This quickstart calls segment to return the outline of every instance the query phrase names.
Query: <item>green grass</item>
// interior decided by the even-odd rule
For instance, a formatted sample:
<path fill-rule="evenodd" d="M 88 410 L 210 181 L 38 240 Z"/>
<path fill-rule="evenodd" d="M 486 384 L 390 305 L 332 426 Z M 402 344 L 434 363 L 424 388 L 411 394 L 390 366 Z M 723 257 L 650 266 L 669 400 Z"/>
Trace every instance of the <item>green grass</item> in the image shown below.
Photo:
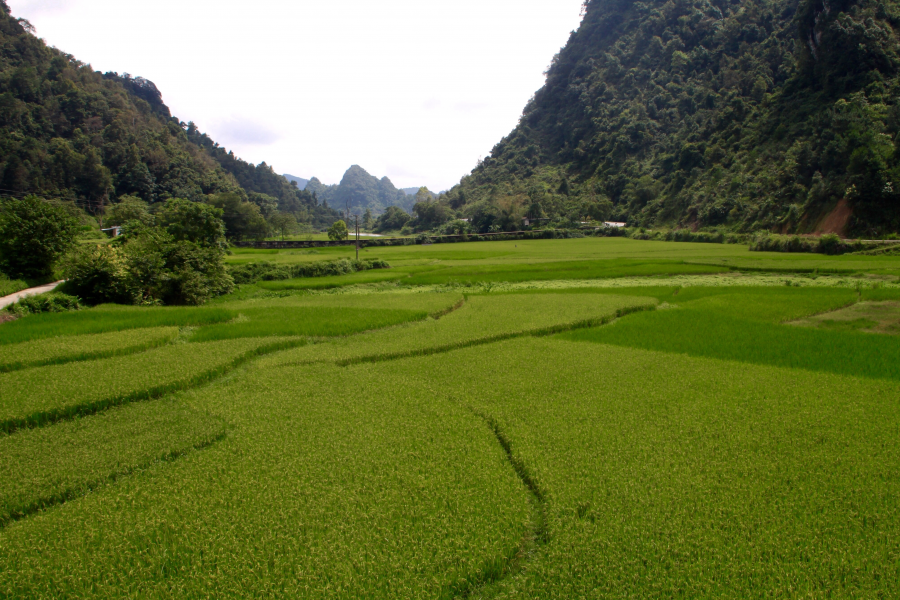
<path fill-rule="evenodd" d="M 326 289 L 352 285 L 375 283 L 398 280 L 407 277 L 409 273 L 399 270 L 389 269 L 391 270 L 376 270 L 359 272 L 347 275 L 310 278 L 298 278 L 280 281 L 261 281 L 256 284 L 259 288 L 272 291 L 316 289 Z"/>
<path fill-rule="evenodd" d="M 382 377 L 379 367 L 365 367 L 349 378 L 347 370 L 333 367 L 275 372 L 251 367 L 240 376 L 183 396 L 186 405 L 220 416 L 234 426 L 227 438 L 207 449 L 150 469 L 0 531 L 0 591 L 11 597 L 59 596 L 64 597 L 285 597 L 451 598 L 501 574 L 508 558 L 516 555 L 533 525 L 534 513 L 530 497 L 489 428 L 468 410 L 420 390 L 397 394 L 396 382 Z"/>
<path fill-rule="evenodd" d="M 625 313 L 653 308 L 654 299 L 623 296 L 547 295 L 498 295 L 472 296 L 456 310 L 438 320 L 430 320 L 390 330 L 374 332 L 294 349 L 261 362 L 266 365 L 288 365 L 330 362 L 344 365 L 359 362 L 375 362 L 416 355 L 440 353 L 464 347 L 489 343 L 504 339 L 529 335 L 545 335 L 581 327 L 588 327 L 607 322 Z"/>
<path fill-rule="evenodd" d="M 852 290 L 749 289 L 706 295 L 709 291 L 697 288 L 682 290 L 678 296 L 658 296 L 673 308 L 628 317 L 610 327 L 560 334 L 566 340 L 617 345 L 691 355 L 849 375 L 900 380 L 900 363 L 896 359 L 900 350 L 900 338 L 798 327 L 783 323 L 813 314 L 829 312 L 855 302 L 857 297 Z"/>
<path fill-rule="evenodd" d="M 900 299 L 896 275 L 900 259 L 749 254 L 746 247 L 588 239 L 372 248 L 362 257 L 389 260 L 400 281 L 334 280 L 340 287 L 310 290 L 304 280 L 269 289 L 253 285 L 198 309 L 105 308 L 0 326 L 0 354 L 28 348 L 33 355 L 70 356 L 61 344 L 117 339 L 52 336 L 122 331 L 120 342 L 161 327 L 184 327 L 177 342 L 136 354 L 0 373 L 0 521 L 0 597 L 565 598 L 890 598 L 900 595 L 900 370 L 898 336 L 794 326 L 799 320 L 833 320 Z M 336 248 L 315 254 L 237 251 L 230 261 L 302 261 L 348 257 L 351 248 Z M 304 337 L 236 339 L 288 332 Z"/>
<path fill-rule="evenodd" d="M 362 258 L 387 260 L 393 267 L 391 279 L 409 267 L 411 276 L 399 279 L 409 285 L 469 282 L 513 282 L 586 279 L 631 276 L 713 273 L 734 271 L 823 274 L 876 273 L 895 281 L 900 274 L 900 257 L 836 256 L 771 253 L 750 253 L 747 246 L 731 245 L 644 241 L 616 238 L 587 238 L 570 240 L 542 240 L 468 243 L 366 248 L 360 253 Z M 338 247 L 318 249 L 315 256 L 300 250 L 238 250 L 227 260 L 234 264 L 257 261 L 264 257 L 265 261 L 280 264 L 355 257 L 355 249 Z M 296 282 L 277 289 L 310 289 L 314 286 L 348 285 L 353 279 L 336 278 L 328 282 Z M 378 280 L 389 274 L 371 275 Z"/>
<path fill-rule="evenodd" d="M 235 428 L 228 438 L 206 450 L 149 470 L 0 532 L 0 587 L 10 596 L 122 596 L 453 597 L 461 592 L 472 597 L 698 597 L 741 598 L 774 595 L 893 596 L 900 588 L 896 540 L 900 538 L 900 453 L 896 444 L 900 388 L 898 384 L 549 338 L 526 338 L 439 355 L 340 367 L 325 365 L 273 369 L 258 363 L 236 377 L 183 396 L 188 406 L 226 418 Z M 540 492 L 530 495 L 523 476 Z M 79 565 L 78 577 L 67 576 L 73 564 Z"/>
<path fill-rule="evenodd" d="M 135 353 L 168 343 L 178 336 L 180 329 L 173 327 L 165 327 L 109 332 L 111 333 L 56 337 L 49 340 L 38 340 L 13 344 L 0 345 L 0 373 L 31 367 L 107 357 Z"/>
<path fill-rule="evenodd" d="M 199 330 L 191 337 L 195 341 L 205 341 L 244 338 L 280 336 L 300 336 L 325 337 L 344 336 L 372 329 L 379 329 L 411 321 L 424 319 L 428 316 L 428 312 L 405 310 L 374 310 L 320 307 L 304 309 L 273 308 L 251 308 L 242 310 L 239 317 L 235 322 L 210 326 Z"/>
<path fill-rule="evenodd" d="M 171 461 L 195 449 L 205 447 L 224 437 L 226 429 L 221 419 L 192 410 L 172 400 L 160 400 L 128 405 L 112 409 L 101 414 L 56 424 L 50 427 L 20 431 L 12 435 L 0 436 L 0 479 L 5 483 L 0 488 L 0 528 L 11 521 L 77 498 L 161 461 Z"/>
<path fill-rule="evenodd" d="M 44 425 L 63 419 L 94 413 L 116 405 L 138 400 L 150 399 L 205 382 L 232 369 L 253 356 L 299 344 L 299 340 L 281 339 L 247 339 L 199 344 L 184 344 L 156 349 L 135 355 L 28 369 L 0 375 L 0 433 Z"/>
<path fill-rule="evenodd" d="M 0 297 L 4 297 L 26 289 L 30 286 L 26 282 L 19 280 L 11 280 L 0 274 Z"/>
<path fill-rule="evenodd" d="M 99 307 L 71 312 L 33 315 L 8 323 L 0 324 L 0 345 L 65 336 L 106 333 L 142 328 L 199 326 L 232 321 L 238 314 L 221 307 L 163 307 L 155 308 L 105 305 Z"/>
<path fill-rule="evenodd" d="M 516 458 L 545 497 L 546 539 L 520 571 L 501 581 L 482 597 L 521 598 L 631 597 L 635 598 L 894 597 L 900 590 L 897 541 L 900 537 L 900 448 L 897 444 L 900 388 L 896 383 L 690 357 L 597 344 L 581 344 L 552 339 L 522 339 L 437 357 L 400 361 L 381 368 L 381 376 L 405 383 L 403 394 L 434 393 L 452 403 L 469 404 L 498 423 Z M 360 377 L 354 368 L 345 377 Z"/>
<path fill-rule="evenodd" d="M 462 295 L 458 293 L 429 293 L 410 297 L 387 294 L 336 297 L 318 296 L 300 296 L 276 299 L 254 300 L 229 303 L 229 308 L 239 314 L 233 322 L 209 326 L 198 330 L 192 337 L 192 341 L 206 341 L 252 337 L 287 336 L 330 337 L 345 336 L 369 330 L 378 329 L 425 319 L 432 315 L 443 313 L 462 300 Z"/>
<path fill-rule="evenodd" d="M 520 264 L 453 266 L 437 268 L 429 272 L 416 274 L 402 281 L 407 285 L 427 285 L 451 283 L 512 282 L 550 280 L 612 278 L 627 276 L 647 276 L 727 272 L 726 268 L 687 264 L 675 261 L 645 261 L 626 259 L 615 260 L 583 261 L 560 261 L 532 264 Z"/>
<path fill-rule="evenodd" d="M 454 261 L 528 264 L 543 261 L 569 261 L 619 259 L 706 262 L 728 266 L 745 266 L 752 269 L 763 268 L 778 271 L 796 268 L 813 270 L 829 266 L 844 270 L 850 269 L 857 270 L 859 265 L 891 270 L 899 267 L 898 257 L 837 256 L 831 257 L 822 255 L 749 252 L 749 246 L 742 245 L 643 241 L 621 238 L 585 238 L 564 240 L 531 240 L 465 243 L 365 248 L 360 252 L 360 258 L 377 258 L 388 261 L 392 266 L 417 262 L 425 264 L 436 261 Z M 355 257 L 355 249 L 351 247 L 318 248 L 315 255 L 306 250 L 269 250 L 235 249 L 228 259 L 229 263 L 258 262 L 263 257 L 268 262 L 281 263 Z"/>

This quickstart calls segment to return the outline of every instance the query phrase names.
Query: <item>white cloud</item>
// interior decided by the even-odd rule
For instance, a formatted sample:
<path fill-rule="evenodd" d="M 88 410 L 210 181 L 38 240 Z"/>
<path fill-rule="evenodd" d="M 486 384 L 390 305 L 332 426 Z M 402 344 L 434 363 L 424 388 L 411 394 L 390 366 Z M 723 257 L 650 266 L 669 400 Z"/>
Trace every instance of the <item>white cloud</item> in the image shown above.
<path fill-rule="evenodd" d="M 75 8 L 75 0 L 8 0 L 8 4 L 14 16 L 23 17 L 64 13 L 69 11 Z"/>
<path fill-rule="evenodd" d="M 127 0 L 9 0 L 15 15 L 30 19 L 46 41 L 103 71 L 127 72 L 154 80 L 174 114 L 184 121 L 194 120 L 217 141 L 248 161 L 270 163 L 278 171 L 337 183 L 350 164 L 360 164 L 379 177 L 387 173 L 398 187 L 426 186 L 437 190 L 449 188 L 515 126 L 526 102 L 543 83 L 544 70 L 578 24 L 582 0 L 456 0 L 450 4 L 414 0 L 294 0 L 257 0 L 250 4 L 236 0 L 158 0 L 152 3 Z"/>
<path fill-rule="evenodd" d="M 228 147 L 263 146 L 269 146 L 283 137 L 282 133 L 272 129 L 267 125 L 250 118 L 232 117 L 214 122 L 209 130 L 210 134 L 220 145 Z"/>

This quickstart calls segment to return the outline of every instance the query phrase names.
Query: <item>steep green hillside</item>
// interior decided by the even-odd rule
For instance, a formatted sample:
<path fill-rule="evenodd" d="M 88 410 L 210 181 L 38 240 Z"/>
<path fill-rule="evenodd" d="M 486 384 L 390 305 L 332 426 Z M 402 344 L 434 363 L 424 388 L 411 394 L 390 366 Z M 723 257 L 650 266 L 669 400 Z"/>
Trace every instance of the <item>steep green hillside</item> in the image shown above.
<path fill-rule="evenodd" d="M 197 130 L 172 117 L 157 87 L 148 80 L 115 73 L 102 74 L 67 54 L 48 46 L 34 35 L 29 22 L 12 17 L 6 2 L 0 0 L 0 195 L 19 196 L 30 193 L 72 201 L 95 214 L 124 195 L 134 195 L 152 203 L 176 197 L 199 200 L 210 194 L 234 192 L 265 207 L 273 207 L 295 213 L 300 220 L 331 222 L 337 214 L 316 204 L 311 194 L 301 192 L 266 165 L 253 166 L 233 156 Z"/>
<path fill-rule="evenodd" d="M 486 204 L 502 217 L 558 216 L 626 219 L 635 225 L 728 226 L 741 231 L 765 228 L 781 231 L 828 231 L 871 236 L 900 231 L 900 160 L 897 143 L 900 121 L 898 67 L 900 63 L 900 4 L 894 0 L 694 0 L 660 1 L 588 0 L 582 25 L 552 62 L 545 85 L 528 104 L 517 128 L 447 197 L 451 206 L 476 212 Z"/>
<path fill-rule="evenodd" d="M 388 206 L 398 206 L 409 212 L 415 202 L 415 198 L 396 188 L 389 178 L 385 177 L 381 179 L 371 175 L 361 167 L 353 164 L 345 173 L 340 184 L 328 186 L 314 177 L 307 184 L 306 191 L 316 194 L 318 199 L 339 210 L 345 210 L 349 203 L 351 214 L 362 214 L 367 209 L 376 214 L 381 214 Z"/>

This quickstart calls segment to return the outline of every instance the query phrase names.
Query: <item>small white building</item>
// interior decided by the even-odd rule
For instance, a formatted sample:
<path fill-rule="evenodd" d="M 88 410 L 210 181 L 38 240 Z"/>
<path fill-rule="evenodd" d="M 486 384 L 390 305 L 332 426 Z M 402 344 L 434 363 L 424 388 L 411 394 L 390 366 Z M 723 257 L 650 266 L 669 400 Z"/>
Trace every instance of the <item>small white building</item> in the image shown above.
<path fill-rule="evenodd" d="M 110 228 L 101 229 L 101 231 L 105 233 L 110 237 L 115 238 L 121 235 L 122 227 L 120 226 L 115 226 Z"/>
<path fill-rule="evenodd" d="M 627 224 L 623 222 L 604 222 L 604 226 L 611 228 L 622 228 L 626 227 Z"/>

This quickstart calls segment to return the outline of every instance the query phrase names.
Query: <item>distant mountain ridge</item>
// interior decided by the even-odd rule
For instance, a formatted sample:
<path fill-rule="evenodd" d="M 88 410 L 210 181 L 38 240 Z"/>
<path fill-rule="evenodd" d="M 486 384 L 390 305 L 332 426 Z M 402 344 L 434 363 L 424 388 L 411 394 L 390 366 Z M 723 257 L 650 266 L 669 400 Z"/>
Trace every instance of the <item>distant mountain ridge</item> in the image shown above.
<path fill-rule="evenodd" d="M 358 165 L 353 165 L 345 173 L 340 183 L 335 185 L 325 185 L 316 177 L 310 178 L 304 189 L 313 194 L 321 202 L 327 202 L 329 206 L 339 211 L 346 211 L 349 206 L 350 214 L 363 214 L 367 209 L 374 215 L 382 214 L 389 206 L 397 206 L 410 213 L 415 202 L 415 193 L 411 196 L 404 190 L 397 189 L 388 177 L 377 178 Z M 293 178 L 299 182 L 303 179 Z M 294 176 L 285 176 L 290 179 Z M 420 189 L 414 188 L 416 192 Z"/>

